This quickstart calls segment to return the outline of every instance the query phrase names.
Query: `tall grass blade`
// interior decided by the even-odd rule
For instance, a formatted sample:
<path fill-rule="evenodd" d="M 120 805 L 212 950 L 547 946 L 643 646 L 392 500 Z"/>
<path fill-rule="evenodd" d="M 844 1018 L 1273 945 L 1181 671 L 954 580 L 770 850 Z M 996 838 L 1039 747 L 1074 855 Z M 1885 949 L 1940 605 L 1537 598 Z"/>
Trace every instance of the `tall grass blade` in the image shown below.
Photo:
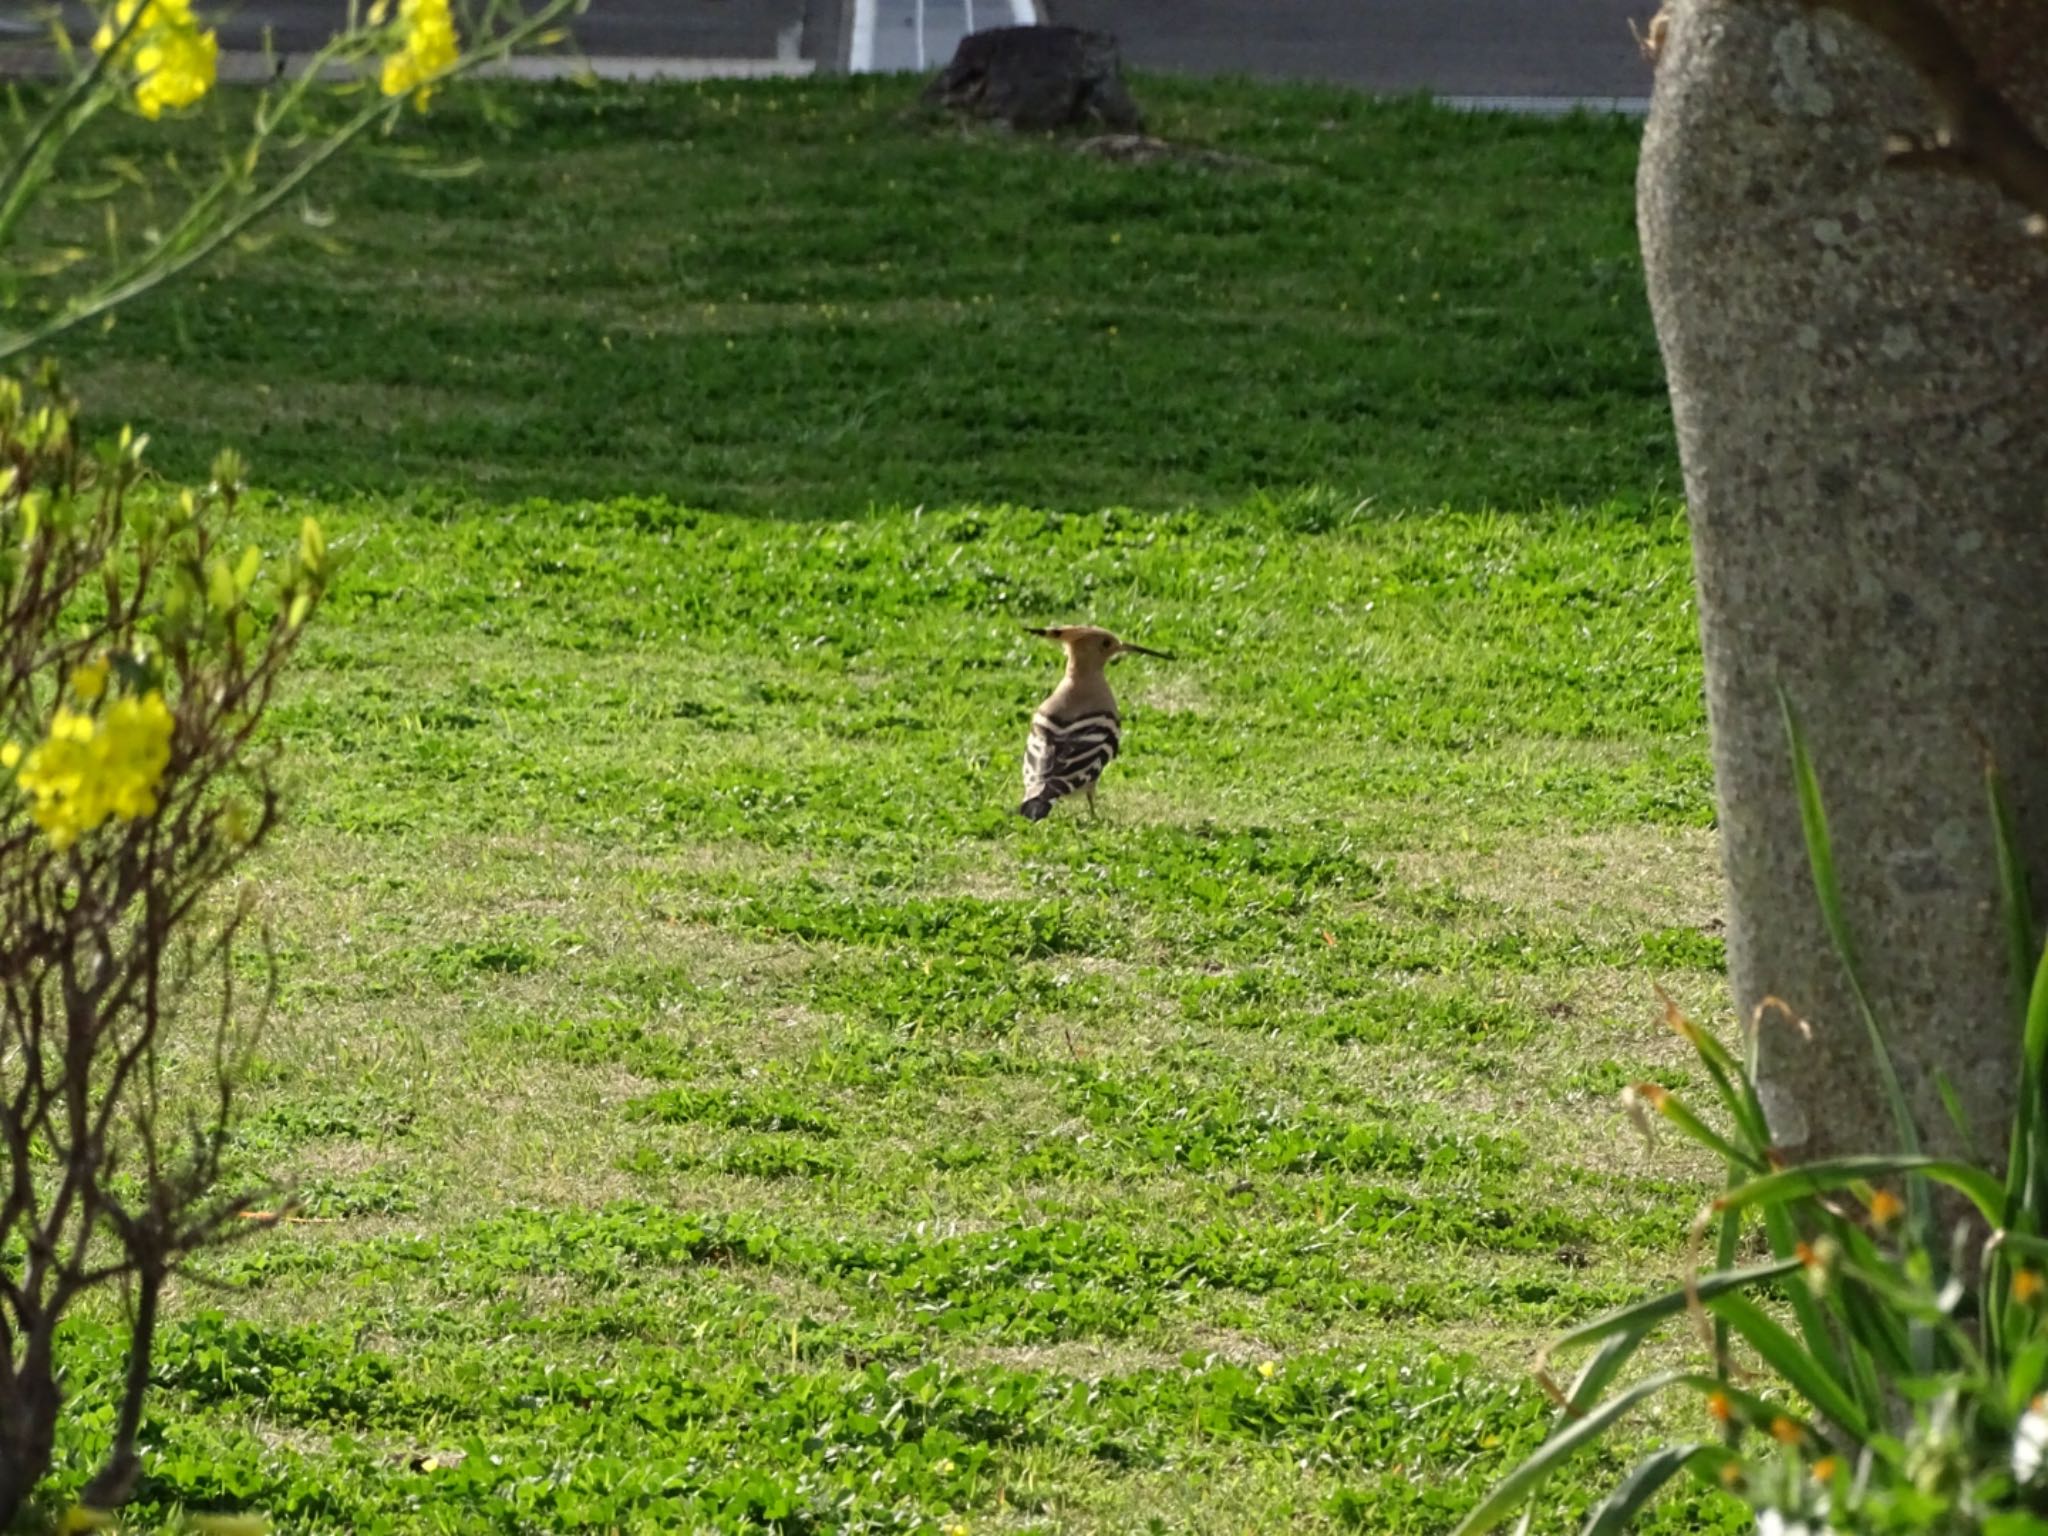
<path fill-rule="evenodd" d="M 1933 1074 L 1935 1085 L 1964 1152 L 1972 1163 L 1989 1166 L 1990 1162 L 1976 1138 L 1974 1125 L 1948 1073 L 1936 1068 Z"/>
<path fill-rule="evenodd" d="M 1825 926 L 1840 959 L 1855 1002 L 1866 1029 L 1901 1147 L 1910 1153 L 1920 1151 L 1919 1136 L 1885 1036 L 1869 1000 L 1846 917 L 1826 817 L 1818 782 L 1790 701 L 1781 688 L 1780 702 L 1792 753 L 1793 769 L 1810 869 Z M 1926 1207 L 1926 1190 L 1915 1184 L 1919 1205 Z"/>
<path fill-rule="evenodd" d="M 2017 1016 L 2024 1019 L 2028 1013 L 2029 981 L 2035 967 L 2035 926 L 2025 867 L 2019 854 L 2016 820 L 1995 763 L 1986 759 L 1986 788 L 1991 812 L 1998 873 Z"/>
<path fill-rule="evenodd" d="M 1986 776 L 2009 957 L 2010 975 L 2022 1036 L 2020 1089 L 2013 1119 L 2006 1171 L 2008 1203 L 2004 1224 L 2039 1231 L 2043 1127 L 2040 1103 L 2044 1054 L 2048 1054 L 2048 951 L 2038 951 L 2026 870 L 2019 852 L 2016 819 L 1995 762 L 1986 761 Z"/>
<path fill-rule="evenodd" d="M 2020 1096 L 2015 1115 L 2015 1157 L 2007 1172 L 2008 1195 L 2016 1195 L 2017 1219 L 2011 1223 L 2038 1232 L 2041 1226 L 2043 1183 L 2048 1176 L 2048 1117 L 2044 1117 L 2039 1099 L 2044 1083 L 2044 1058 L 2048 1058 L 2048 947 L 2044 947 L 2034 970 L 2023 1028 Z M 2024 1140 L 2020 1127 L 2025 1122 Z"/>

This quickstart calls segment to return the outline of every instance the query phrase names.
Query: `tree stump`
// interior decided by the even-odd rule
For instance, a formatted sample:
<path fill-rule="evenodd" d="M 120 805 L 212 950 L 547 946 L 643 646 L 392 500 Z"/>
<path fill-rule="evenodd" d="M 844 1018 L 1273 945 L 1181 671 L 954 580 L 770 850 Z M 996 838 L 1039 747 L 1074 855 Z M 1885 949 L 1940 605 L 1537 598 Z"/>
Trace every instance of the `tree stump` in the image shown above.
<path fill-rule="evenodd" d="M 1027 131 L 1046 131 L 1098 124 L 1124 134 L 1143 132 L 1142 116 L 1122 81 L 1120 56 L 1115 39 L 1107 34 L 1066 26 L 1017 26 L 980 31 L 963 37 L 950 64 L 924 91 L 925 102 Z"/>

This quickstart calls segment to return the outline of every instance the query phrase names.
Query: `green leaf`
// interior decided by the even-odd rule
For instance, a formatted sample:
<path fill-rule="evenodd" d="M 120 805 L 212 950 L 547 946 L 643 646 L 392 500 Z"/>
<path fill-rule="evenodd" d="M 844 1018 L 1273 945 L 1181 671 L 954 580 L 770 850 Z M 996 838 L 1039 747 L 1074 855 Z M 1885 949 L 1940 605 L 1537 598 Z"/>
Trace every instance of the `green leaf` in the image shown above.
<path fill-rule="evenodd" d="M 2048 1375 L 2048 1338 L 2036 1338 L 2029 1341 L 2016 1352 L 2008 1366 L 2006 1376 L 2006 1410 L 2015 1419 L 2022 1413 L 2040 1388 L 2044 1375 Z"/>
<path fill-rule="evenodd" d="M 1986 760 L 1986 789 L 1990 808 L 2015 1003 L 2022 1026 L 2021 1080 L 2013 1118 L 2006 1173 L 2007 1207 L 2003 1221 L 2010 1226 L 2025 1216 L 2036 1218 L 2026 1224 L 2038 1228 L 2043 1171 L 2042 1122 L 2039 1104 L 2044 1058 L 2048 1053 L 2048 950 L 2037 951 L 2025 864 L 2019 852 L 2016 821 L 1995 762 Z"/>
<path fill-rule="evenodd" d="M 1998 1223 L 2004 1196 L 2003 1187 L 1987 1173 L 1966 1163 L 1920 1154 L 1854 1156 L 1803 1164 L 1759 1177 L 1721 1195 L 1713 1208 L 1722 1211 L 1772 1205 L 1895 1176 L 1915 1176 L 1944 1184 L 1969 1198 L 1992 1224 Z"/>
<path fill-rule="evenodd" d="M 1965 1152 L 1972 1162 L 1988 1164 L 1990 1159 L 1984 1156 L 1975 1136 L 1974 1126 L 1951 1079 L 1946 1072 L 1937 1067 L 1933 1073 L 1934 1082 L 1945 1109 Z"/>
<path fill-rule="evenodd" d="M 1866 1419 L 1881 1409 L 1882 1397 L 1867 1369 L 1867 1360 L 1857 1355 L 1852 1344 L 1847 1360 L 1837 1347 L 1827 1314 L 1806 1283 L 1797 1282 L 1782 1288 L 1799 1327 L 1804 1344 L 1820 1366 L 1833 1380 L 1852 1380 Z M 1773 1253 L 1782 1258 L 1793 1258 L 1799 1238 L 1785 1206 L 1766 1207 L 1764 1218 Z"/>
<path fill-rule="evenodd" d="M 1645 1323 L 1642 1327 L 1612 1335 L 1586 1361 L 1565 1396 L 1565 1404 L 1550 1432 L 1555 1435 L 1588 1410 L 1634 1355 L 1653 1324 Z M 1518 1536 L 1525 1536 L 1535 1508 L 1532 1503 L 1516 1526 Z M 1537 1487 L 1532 1485 L 1529 1495 L 1532 1499 Z"/>
<path fill-rule="evenodd" d="M 2028 978 L 2034 973 L 2034 922 L 2024 862 L 2019 854 L 2016 820 L 1995 763 L 1987 758 L 1985 772 L 2011 971 L 2010 976 L 2018 1015 L 2024 1019 L 2028 1011 Z"/>
<path fill-rule="evenodd" d="M 1626 1306 L 1565 1333 L 1552 1344 L 1552 1352 L 1634 1332 L 1638 1339 L 1658 1323 L 1685 1312 L 1689 1303 L 1686 1290 L 1678 1289 Z M 1701 1276 L 1697 1283 L 1697 1294 L 1703 1303 L 1730 1292 L 1768 1283 L 1799 1271 L 1803 1265 L 1796 1259 L 1737 1270 L 1726 1270 Z"/>
<path fill-rule="evenodd" d="M 2018 1210 L 2037 1224 L 2042 1210 L 2042 1181 L 2048 1174 L 2048 1122 L 2044 1122 L 2038 1101 L 2043 1081 L 2044 1057 L 2048 1057 L 2048 948 L 2044 948 L 2036 965 L 2028 1001 L 2022 1040 L 2022 1077 L 2018 1110 L 2015 1115 L 2015 1151 L 2020 1154 L 2007 1169 L 2008 1195 L 2017 1194 Z"/>
<path fill-rule="evenodd" d="M 1743 1294 L 1729 1292 L 1708 1304 L 1712 1314 L 1724 1319 L 1791 1388 L 1800 1393 L 1817 1412 L 1859 1442 L 1870 1435 L 1869 1421 L 1846 1387 L 1808 1347 Z"/>
<path fill-rule="evenodd" d="M 1567 1395 L 1567 1403 L 1571 1412 L 1581 1412 L 1604 1391 L 1641 1344 L 1653 1323 L 1645 1323 L 1643 1327 L 1614 1334 L 1587 1361 L 1580 1371 Z"/>
<path fill-rule="evenodd" d="M 1740 1078 L 1741 1087 L 1716 1060 L 1702 1055 L 1702 1061 L 1739 1134 L 1753 1155 L 1748 1161 L 1754 1166 L 1766 1166 L 1766 1153 L 1771 1140 L 1760 1102 L 1747 1078 Z"/>
<path fill-rule="evenodd" d="M 1645 1084 L 1637 1090 L 1638 1094 L 1691 1141 L 1716 1155 L 1731 1167 L 1754 1173 L 1761 1172 L 1768 1166 L 1763 1158 L 1737 1147 L 1710 1127 L 1675 1095 L 1653 1084 Z"/>
<path fill-rule="evenodd" d="M 1457 1526 L 1451 1536 L 1479 1536 L 1493 1529 L 1523 1502 L 1558 1466 L 1592 1445 L 1635 1404 L 1668 1388 L 1691 1380 L 1687 1373 L 1667 1370 L 1642 1379 L 1557 1433 L 1493 1489 Z"/>
<path fill-rule="evenodd" d="M 1644 1459 L 1590 1512 L 1580 1536 L 1621 1536 L 1640 1512 L 1673 1476 L 1697 1463 L 1725 1464 L 1734 1454 L 1719 1445 L 1692 1443 L 1663 1448 Z"/>

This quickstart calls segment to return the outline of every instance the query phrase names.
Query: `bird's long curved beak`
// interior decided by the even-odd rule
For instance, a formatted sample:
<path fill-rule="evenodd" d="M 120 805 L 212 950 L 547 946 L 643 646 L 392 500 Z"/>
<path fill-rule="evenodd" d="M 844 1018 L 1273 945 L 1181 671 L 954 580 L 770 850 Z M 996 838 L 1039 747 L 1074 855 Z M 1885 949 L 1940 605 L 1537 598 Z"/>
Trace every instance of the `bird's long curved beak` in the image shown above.
<path fill-rule="evenodd" d="M 1044 628 L 1026 625 L 1022 626 L 1025 633 L 1051 639 L 1059 639 L 1061 634 L 1060 630 L 1056 628 Z"/>
<path fill-rule="evenodd" d="M 1171 661 L 1176 659 L 1172 654 L 1142 646 L 1125 642 L 1119 642 L 1117 649 L 1118 654 L 1131 653 L 1140 654 Z"/>

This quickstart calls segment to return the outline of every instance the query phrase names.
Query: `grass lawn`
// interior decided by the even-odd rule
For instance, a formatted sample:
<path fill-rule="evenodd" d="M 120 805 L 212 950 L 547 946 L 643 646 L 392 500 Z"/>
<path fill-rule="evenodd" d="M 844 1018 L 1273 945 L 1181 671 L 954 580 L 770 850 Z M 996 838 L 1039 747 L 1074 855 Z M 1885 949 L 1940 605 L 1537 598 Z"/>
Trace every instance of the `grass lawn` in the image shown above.
<path fill-rule="evenodd" d="M 1061 146 L 926 126 L 902 82 L 495 94 L 408 131 L 485 169 L 451 182 L 366 160 L 324 186 L 336 252 L 295 241 L 137 309 L 70 356 L 94 409 L 156 433 L 159 463 L 192 474 L 227 440 L 256 461 L 269 537 L 313 509 L 352 562 L 275 720 L 295 766 L 297 817 L 266 869 L 285 982 L 239 1140 L 247 1165 L 299 1180 L 309 1220 L 210 1259 L 179 1289 L 161 1347 L 146 1502 L 270 1510 L 292 1532 L 1441 1531 L 1549 1422 L 1525 1365 L 1547 1333 L 1675 1275 L 1706 1171 L 1668 1149 L 1646 1155 L 1612 1105 L 1628 1080 L 1682 1081 L 1681 1045 L 1654 1020 L 1652 981 L 1712 1015 L 1723 965 L 1686 531 L 1630 229 L 1631 126 L 1476 118 L 1328 93 L 1145 82 L 1162 131 L 1256 158 L 1230 173 L 1095 164 Z M 1013 815 L 1024 725 L 1057 660 L 1018 624 L 1092 620 L 1182 657 L 1119 665 L 1127 738 L 1094 822 L 1072 805 L 1035 828 Z M 111 1415 L 117 1335 L 95 1321 L 76 1330 L 65 1477 L 84 1477 Z M 1662 1530 L 1739 1530 L 1734 1509 L 1682 1492 L 1657 1517 Z M 1557 1527 L 1614 1464 L 1559 1483 Z"/>

